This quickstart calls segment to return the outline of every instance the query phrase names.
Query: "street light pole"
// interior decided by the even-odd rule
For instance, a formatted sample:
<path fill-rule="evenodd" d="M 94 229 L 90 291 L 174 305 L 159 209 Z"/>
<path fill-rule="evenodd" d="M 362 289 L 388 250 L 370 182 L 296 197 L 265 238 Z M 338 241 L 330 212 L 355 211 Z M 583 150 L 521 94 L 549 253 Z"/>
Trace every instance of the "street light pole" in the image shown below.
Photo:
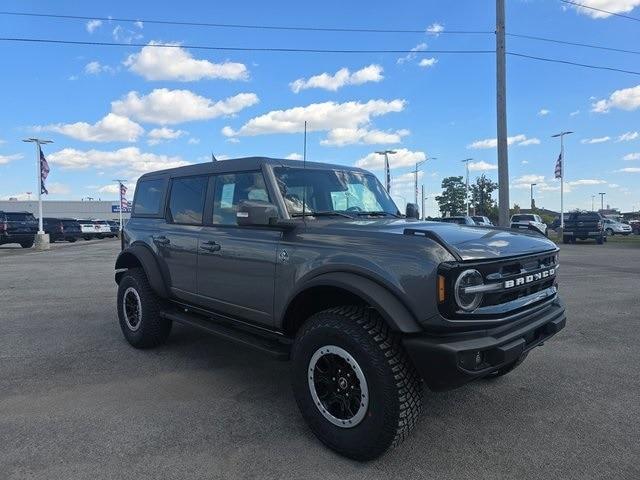
<path fill-rule="evenodd" d="M 499 207 L 499 225 L 505 227 L 509 225 L 509 188 L 508 155 L 507 120 L 506 93 L 506 49 L 505 26 L 505 0 L 496 0 L 496 100 L 497 122 L 497 145 L 498 167 Z"/>
<path fill-rule="evenodd" d="M 387 150 L 383 151 L 376 151 L 375 153 L 380 155 L 384 155 L 385 159 L 385 184 L 387 192 L 388 193 L 390 193 L 390 189 L 391 187 L 390 183 L 391 179 L 390 174 L 390 168 L 388 155 L 397 153 L 396 151 L 392 150 Z"/>
<path fill-rule="evenodd" d="M 466 211 L 466 215 L 469 216 L 469 162 L 473 160 L 472 158 L 468 158 L 461 161 L 463 163 L 465 163 L 466 169 L 466 180 L 465 195 Z"/>
<path fill-rule="evenodd" d="M 591 198 L 592 198 L 591 207 L 591 211 L 594 211 L 594 203 L 595 195 L 592 195 Z"/>
<path fill-rule="evenodd" d="M 565 165 L 564 145 L 563 140 L 563 136 L 574 133 L 571 131 L 563 131 L 557 134 L 553 135 L 552 134 L 552 138 L 560 138 L 561 147 L 560 156 L 560 164 L 561 198 L 561 211 L 560 213 L 561 229 L 564 229 L 564 218 L 563 197 L 563 193 Z"/>
<path fill-rule="evenodd" d="M 601 192 L 597 193 L 601 196 L 601 211 L 605 210 L 604 209 L 604 202 L 603 204 L 604 195 L 606 195 L 606 192 Z"/>
<path fill-rule="evenodd" d="M 533 212 L 534 207 L 533 198 L 533 187 L 537 185 L 536 183 L 531 183 L 530 186 L 531 190 L 530 199 L 530 207 Z"/>

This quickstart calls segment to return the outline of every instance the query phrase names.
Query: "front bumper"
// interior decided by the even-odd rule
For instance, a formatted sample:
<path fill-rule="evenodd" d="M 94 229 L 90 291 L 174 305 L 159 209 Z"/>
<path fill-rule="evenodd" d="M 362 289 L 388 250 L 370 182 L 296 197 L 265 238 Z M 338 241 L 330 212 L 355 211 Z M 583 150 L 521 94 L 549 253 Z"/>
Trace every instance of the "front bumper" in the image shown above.
<path fill-rule="evenodd" d="M 517 360 L 559 332 L 566 324 L 565 308 L 560 299 L 557 298 L 543 309 L 535 312 L 511 326 L 502 326 L 489 330 L 460 333 L 443 336 L 420 335 L 403 337 L 404 347 L 419 372 L 430 389 L 435 391 L 448 390 L 485 376 L 492 372 Z"/>

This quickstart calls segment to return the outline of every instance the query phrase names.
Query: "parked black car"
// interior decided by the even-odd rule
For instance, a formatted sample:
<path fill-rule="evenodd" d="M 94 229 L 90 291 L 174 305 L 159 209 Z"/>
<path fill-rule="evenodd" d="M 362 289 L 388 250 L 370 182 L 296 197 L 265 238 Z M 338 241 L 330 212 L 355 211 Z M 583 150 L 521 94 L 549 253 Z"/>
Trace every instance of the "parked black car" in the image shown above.
<path fill-rule="evenodd" d="M 404 217 L 375 176 L 359 168 L 263 158 L 249 158 L 192 165 L 143 175 L 137 182 L 132 215 L 123 232 L 123 249 L 116 261 L 117 309 L 120 326 L 127 341 L 136 348 L 153 348 L 166 340 L 175 321 L 292 361 L 292 388 L 301 414 L 321 441 L 343 455 L 360 460 L 376 458 L 390 446 L 399 444 L 416 424 L 421 407 L 423 381 L 433 390 L 451 389 L 476 379 L 501 377 L 516 368 L 534 348 L 544 343 L 565 326 L 565 310 L 557 291 L 558 247 L 540 234 L 417 220 L 417 205 L 409 204 Z"/>
<path fill-rule="evenodd" d="M 5 244 L 16 243 L 20 244 L 23 248 L 28 248 L 32 247 L 38 230 L 38 223 L 35 217 L 29 212 L 10 212 L 0 211 L 0 245 Z"/>
<path fill-rule="evenodd" d="M 117 235 L 119 231 L 119 223 L 115 221 L 111 220 L 107 220 L 108 225 L 109 224 L 111 231 L 112 234 L 115 234 L 112 236 L 117 236 Z"/>
<path fill-rule="evenodd" d="M 600 214 L 594 211 L 580 211 L 576 212 L 571 212 L 564 222 L 563 239 L 563 243 L 576 243 L 576 239 L 584 240 L 589 239 L 593 239 L 599 244 L 603 244 L 606 240 L 606 234 L 604 230 L 603 220 Z"/>
<path fill-rule="evenodd" d="M 43 217 L 43 228 L 45 232 L 49 234 L 51 243 L 60 240 L 65 240 L 70 242 L 74 242 L 82 237 L 81 227 L 77 220 L 68 218 L 61 218 Z"/>

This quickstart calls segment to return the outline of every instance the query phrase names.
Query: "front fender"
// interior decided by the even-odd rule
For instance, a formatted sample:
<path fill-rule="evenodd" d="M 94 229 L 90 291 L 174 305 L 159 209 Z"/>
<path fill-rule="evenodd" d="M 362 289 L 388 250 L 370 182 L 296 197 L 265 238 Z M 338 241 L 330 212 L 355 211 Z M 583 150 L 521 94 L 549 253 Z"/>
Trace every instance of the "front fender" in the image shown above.
<path fill-rule="evenodd" d="M 158 264 L 152 251 L 147 247 L 140 245 L 133 245 L 120 252 L 116 261 L 115 269 L 120 270 L 139 267 L 143 269 L 152 288 L 157 295 L 163 298 L 168 298 L 168 290 L 166 286 Z M 115 274 L 116 283 L 118 283 L 121 277 L 124 272 L 120 271 Z"/>
<path fill-rule="evenodd" d="M 314 277 L 300 286 L 290 298 L 284 311 L 286 312 L 293 299 L 300 293 L 310 288 L 321 286 L 337 287 L 345 290 L 361 298 L 378 311 L 389 326 L 393 330 L 405 333 L 417 333 L 423 330 L 409 310 L 396 295 L 379 283 L 373 280 L 357 274 L 346 272 L 332 272 L 322 274 Z"/>

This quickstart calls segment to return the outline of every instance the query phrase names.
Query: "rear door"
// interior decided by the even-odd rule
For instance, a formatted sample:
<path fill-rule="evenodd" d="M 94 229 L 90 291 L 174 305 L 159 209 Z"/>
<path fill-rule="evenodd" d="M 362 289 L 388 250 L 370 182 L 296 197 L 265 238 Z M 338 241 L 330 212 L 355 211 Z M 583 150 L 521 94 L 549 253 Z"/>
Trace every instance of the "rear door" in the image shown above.
<path fill-rule="evenodd" d="M 38 224 L 36 219 L 31 213 L 17 212 L 5 212 L 6 216 L 7 232 L 9 234 L 36 234 L 37 232 Z"/>
<path fill-rule="evenodd" d="M 251 171 L 217 175 L 212 178 L 213 201 L 210 209 L 211 217 L 206 220 L 201 232 L 198 253 L 198 271 L 197 280 L 198 294 L 205 305 L 209 308 L 224 314 L 242 318 L 257 323 L 271 326 L 273 322 L 273 303 L 276 255 L 281 232 L 268 227 L 242 227 L 237 225 L 236 214 L 238 205 L 241 200 L 271 200 L 261 171 Z"/>
<path fill-rule="evenodd" d="M 169 285 L 173 295 L 186 301 L 192 301 L 197 289 L 196 285 L 198 241 L 202 227 L 204 207 L 209 176 L 201 175 L 200 176 L 178 177 L 171 180 L 169 186 L 168 200 L 165 212 L 166 224 L 153 236 L 152 240 L 169 274 Z"/>

